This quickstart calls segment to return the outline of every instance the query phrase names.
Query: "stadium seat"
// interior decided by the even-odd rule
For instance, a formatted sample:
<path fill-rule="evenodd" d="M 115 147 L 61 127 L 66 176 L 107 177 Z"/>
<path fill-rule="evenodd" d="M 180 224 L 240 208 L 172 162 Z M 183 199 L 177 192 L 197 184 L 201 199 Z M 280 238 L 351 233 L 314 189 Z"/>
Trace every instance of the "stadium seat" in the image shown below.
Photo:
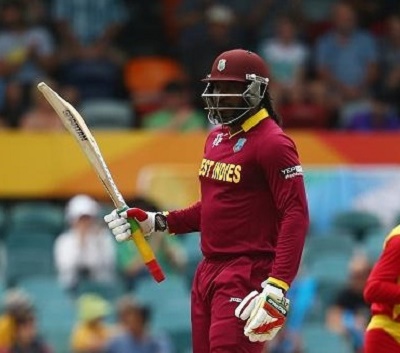
<path fill-rule="evenodd" d="M 349 344 L 345 340 L 344 338 L 334 333 L 329 331 L 320 324 L 307 324 L 302 328 L 301 333 L 301 339 L 302 337 L 305 352 L 310 353 L 352 353 L 353 351 Z"/>
<path fill-rule="evenodd" d="M 51 233 L 47 233 L 39 231 L 34 232 L 30 232 L 10 230 L 7 234 L 5 245 L 7 256 L 5 277 L 8 284 L 18 283 L 21 279 L 36 275 L 52 275 L 55 273 L 55 269 L 53 261 L 53 251 L 54 235 Z"/>
<path fill-rule="evenodd" d="M 312 263 L 318 259 L 318 258 L 323 257 L 327 254 L 329 255 L 336 252 L 339 252 L 349 257 L 350 258 L 354 251 L 356 247 L 356 243 L 351 235 L 347 232 L 334 232 L 330 233 L 325 233 L 322 235 L 315 234 L 307 238 L 304 250 L 304 264 L 307 266 L 312 266 Z"/>
<path fill-rule="evenodd" d="M 175 309 L 178 309 L 179 305 L 189 300 L 189 291 L 183 277 L 170 274 L 162 283 L 156 283 L 152 278 L 145 278 L 140 281 L 135 288 L 133 294 L 141 303 L 157 308 L 159 307 L 168 306 L 168 303 L 172 303 L 175 307 Z M 163 299 L 160 298 L 160 293 L 163 293 Z"/>
<path fill-rule="evenodd" d="M 349 232 L 353 236 L 356 241 L 362 241 L 366 234 L 374 230 L 379 230 L 382 228 L 382 224 L 377 216 L 369 212 L 363 211 L 350 210 L 346 211 L 340 212 L 334 217 L 332 226 L 336 229 Z"/>
<path fill-rule="evenodd" d="M 47 276 L 35 276 L 33 277 L 24 279 L 20 281 L 19 286 L 28 292 L 32 296 L 36 309 L 38 317 L 40 330 L 44 335 L 49 343 L 56 353 L 69 353 L 69 343 L 71 331 L 76 320 L 76 309 L 73 299 L 67 295 L 59 285 L 55 277 Z"/>
<path fill-rule="evenodd" d="M 179 306 L 172 305 L 168 302 L 162 307 L 157 308 L 156 310 L 152 311 L 152 330 L 156 332 L 164 332 L 170 337 L 175 349 L 176 353 L 183 353 L 191 344 L 191 333 L 190 310 L 190 303 L 188 298 L 187 301 L 183 303 L 179 303 Z M 178 305 L 178 300 L 176 302 Z"/>
<path fill-rule="evenodd" d="M 0 206 L 0 239 L 3 239 L 5 235 L 4 235 L 6 228 L 6 218 L 7 220 L 6 212 L 6 208 L 1 203 Z"/>
<path fill-rule="evenodd" d="M 342 283 L 346 280 L 346 276 L 348 272 L 349 263 L 351 258 L 351 255 L 345 253 L 337 252 L 333 252 L 330 254 L 326 254 L 320 257 L 317 257 L 313 263 L 309 268 L 310 274 L 315 277 L 318 281 L 337 282 L 342 282 Z"/>
<path fill-rule="evenodd" d="M 73 301 L 69 296 L 59 284 L 55 276 L 36 275 L 31 277 L 22 279 L 17 286 L 20 287 L 29 293 L 32 297 L 36 306 L 39 308 L 45 307 L 50 299 L 52 301 Z"/>
<path fill-rule="evenodd" d="M 157 283 L 149 278 L 144 279 L 140 281 L 132 294 L 139 302 L 152 308 L 152 330 L 155 332 L 164 332 L 168 334 L 177 349 L 178 353 L 183 352 L 190 344 L 191 337 L 190 324 L 190 293 L 184 278 L 177 275 L 169 275 L 163 282 Z M 159 296 L 162 292 L 162 298 Z"/>
<path fill-rule="evenodd" d="M 347 254 L 343 253 L 333 253 L 317 258 L 308 269 L 309 275 L 315 279 L 317 284 L 316 303 L 316 320 L 322 319 L 322 318 L 327 307 L 333 300 L 338 292 L 346 283 L 350 258 Z"/>
<path fill-rule="evenodd" d="M 5 246 L 3 241 L 0 238 L 0 287 L 5 284 L 6 280 L 6 272 L 5 272 L 7 260 L 7 255 Z M 1 294 L 0 297 L 1 299 Z"/>
<path fill-rule="evenodd" d="M 106 299 L 113 302 L 114 301 L 124 294 L 124 288 L 121 282 L 105 283 L 88 280 L 84 280 L 79 283 L 75 293 L 77 296 L 81 295 L 85 293 L 93 293 L 97 294 Z"/>
<path fill-rule="evenodd" d="M 134 114 L 133 110 L 128 102 L 115 100 L 89 100 L 82 103 L 81 108 L 82 115 L 84 116 L 89 128 L 98 129 L 130 129 L 134 124 Z"/>
<path fill-rule="evenodd" d="M 124 69 L 124 82 L 128 91 L 132 93 L 135 104 L 135 108 L 139 115 L 150 112 L 157 107 L 160 94 L 166 84 L 171 81 L 183 79 L 185 75 L 183 68 L 179 62 L 172 58 L 161 56 L 145 56 L 132 58 L 126 65 Z"/>
<path fill-rule="evenodd" d="M 20 282 L 21 279 L 41 274 L 44 275 L 54 275 L 55 273 L 54 265 L 51 257 L 46 253 L 37 252 L 33 253 L 32 250 L 26 249 L 22 249 L 20 250 L 15 250 L 11 253 L 12 252 L 8 253 L 7 259 L 6 276 L 6 280 L 8 285 L 13 285 Z"/>
<path fill-rule="evenodd" d="M 101 219 L 106 215 L 112 212 L 115 208 L 114 204 L 111 202 L 100 202 L 100 207 L 99 216 Z"/>
<path fill-rule="evenodd" d="M 136 189 L 137 193 L 154 200 L 161 209 L 176 209 L 186 207 L 199 199 L 199 189 L 197 176 L 198 172 L 198 164 L 149 164 L 139 170 L 136 183 Z"/>
<path fill-rule="evenodd" d="M 399 225 L 400 225 L 400 213 L 399 213 L 395 215 L 392 226 L 395 227 Z"/>
<path fill-rule="evenodd" d="M 384 241 L 387 235 L 387 232 L 383 231 L 379 231 L 381 232 L 372 232 L 368 233 L 364 240 L 363 245 L 366 253 L 369 259 L 374 263 L 377 261 L 381 254 L 383 249 Z"/>
<path fill-rule="evenodd" d="M 48 231 L 36 230 L 25 230 L 10 228 L 6 233 L 5 244 L 8 252 L 14 251 L 14 249 L 30 249 L 33 251 L 46 251 L 50 254 L 52 254 L 55 237 L 53 233 L 49 233 Z"/>
<path fill-rule="evenodd" d="M 187 258 L 187 265 L 185 271 L 185 278 L 190 289 L 192 283 L 195 272 L 200 261 L 203 257 L 200 248 L 200 236 L 197 232 L 193 234 L 186 234 L 181 236 L 182 241 L 181 243 L 185 251 Z"/>
<path fill-rule="evenodd" d="M 9 227 L 14 230 L 33 231 L 38 231 L 49 232 L 57 236 L 62 230 L 64 226 L 64 212 L 62 208 L 56 205 L 46 202 L 39 201 L 37 202 L 24 202 L 18 203 L 11 207 L 9 217 Z"/>

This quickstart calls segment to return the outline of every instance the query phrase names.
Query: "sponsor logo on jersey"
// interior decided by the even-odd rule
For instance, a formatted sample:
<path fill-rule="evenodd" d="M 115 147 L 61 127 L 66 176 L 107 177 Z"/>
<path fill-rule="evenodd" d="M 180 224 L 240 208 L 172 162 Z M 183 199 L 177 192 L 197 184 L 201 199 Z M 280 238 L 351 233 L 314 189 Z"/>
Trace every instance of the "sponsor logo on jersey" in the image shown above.
<path fill-rule="evenodd" d="M 243 147 L 247 140 L 246 138 L 240 138 L 237 142 L 233 148 L 233 151 L 236 153 L 240 151 Z"/>
<path fill-rule="evenodd" d="M 235 302 L 239 303 L 243 301 L 242 300 L 241 298 L 231 297 L 229 301 L 230 302 Z"/>
<path fill-rule="evenodd" d="M 223 133 L 219 133 L 215 138 L 212 144 L 212 147 L 218 146 L 222 141 L 224 133 L 223 135 Z"/>
<path fill-rule="evenodd" d="M 281 170 L 281 172 L 285 179 L 289 179 L 293 178 L 297 176 L 302 176 L 303 174 L 303 170 L 301 165 L 296 165 L 298 166 L 295 166 L 287 168 Z"/>
<path fill-rule="evenodd" d="M 241 173 L 242 167 L 239 165 L 229 163 L 217 162 L 203 158 L 199 171 L 199 176 L 232 183 L 239 183 L 241 178 Z"/>
<path fill-rule="evenodd" d="M 226 59 L 220 59 L 217 66 L 218 71 L 220 71 L 220 72 L 224 70 L 226 66 Z"/>

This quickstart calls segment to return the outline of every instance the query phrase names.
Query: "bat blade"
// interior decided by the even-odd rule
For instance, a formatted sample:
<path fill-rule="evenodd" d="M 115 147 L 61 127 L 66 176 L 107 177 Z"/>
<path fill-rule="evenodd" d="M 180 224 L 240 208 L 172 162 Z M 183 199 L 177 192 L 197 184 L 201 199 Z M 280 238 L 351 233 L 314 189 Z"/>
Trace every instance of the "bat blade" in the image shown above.
<path fill-rule="evenodd" d="M 68 102 L 60 96 L 45 83 L 41 82 L 37 87 L 56 112 L 67 130 L 75 139 L 87 157 L 115 206 L 119 211 L 123 211 L 128 208 L 112 177 L 99 148 L 96 141 L 79 112 Z M 142 257 L 154 279 L 159 282 L 165 279 L 163 272 L 157 261 L 153 252 L 150 246 L 145 239 L 136 221 L 134 220 L 129 220 L 132 232 L 132 238 L 136 245 Z"/>
<path fill-rule="evenodd" d="M 104 160 L 97 143 L 79 112 L 68 102 L 61 97 L 45 83 L 39 83 L 38 88 L 57 113 L 65 127 L 75 139 L 83 150 L 86 156 L 87 156 L 113 202 L 117 209 L 125 209 L 126 205 L 121 194 L 118 189 Z"/>

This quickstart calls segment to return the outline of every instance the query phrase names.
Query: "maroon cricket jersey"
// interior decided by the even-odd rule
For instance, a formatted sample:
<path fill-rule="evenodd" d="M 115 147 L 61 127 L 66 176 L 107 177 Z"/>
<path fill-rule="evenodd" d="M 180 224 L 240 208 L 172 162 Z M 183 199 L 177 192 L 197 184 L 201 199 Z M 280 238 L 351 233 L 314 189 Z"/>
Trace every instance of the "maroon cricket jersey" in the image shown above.
<path fill-rule="evenodd" d="M 243 131 L 230 137 L 228 129 L 220 126 L 210 133 L 206 141 L 203 158 L 199 171 L 199 176 L 201 187 L 201 201 L 186 209 L 170 212 L 167 218 L 169 230 L 176 234 L 197 231 L 201 231 L 201 249 L 205 257 L 215 257 L 249 255 L 258 255 L 275 256 L 272 270 L 268 275 L 290 284 L 297 273 L 309 223 L 308 210 L 302 170 L 294 143 L 268 115 L 267 110 L 263 109 L 243 123 Z"/>

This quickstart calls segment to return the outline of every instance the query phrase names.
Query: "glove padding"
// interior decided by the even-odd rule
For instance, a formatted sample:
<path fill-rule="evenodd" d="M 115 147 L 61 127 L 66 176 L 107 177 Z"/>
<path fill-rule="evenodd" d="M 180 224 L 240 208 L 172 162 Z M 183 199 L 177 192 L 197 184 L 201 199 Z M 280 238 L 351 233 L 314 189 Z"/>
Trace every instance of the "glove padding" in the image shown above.
<path fill-rule="evenodd" d="M 290 301 L 284 295 L 283 291 L 279 288 L 268 283 L 264 282 L 262 285 L 264 288 L 262 292 L 253 291 L 245 297 L 235 311 L 235 316 L 243 320 L 247 320 L 246 324 L 244 328 L 244 333 L 249 339 L 252 342 L 260 341 L 261 342 L 272 340 L 283 326 L 284 325 L 289 308 Z"/>
<path fill-rule="evenodd" d="M 144 236 L 148 236 L 152 233 L 156 231 L 155 227 L 155 220 L 156 212 L 147 212 L 141 209 L 137 208 L 131 208 L 125 211 L 118 213 L 118 210 L 114 210 L 108 215 L 104 216 L 104 220 L 108 225 L 109 229 L 111 230 L 115 237 L 118 242 L 122 242 L 128 240 L 131 236 L 131 227 L 127 218 L 134 219 L 138 222 L 139 226 L 142 231 Z"/>

